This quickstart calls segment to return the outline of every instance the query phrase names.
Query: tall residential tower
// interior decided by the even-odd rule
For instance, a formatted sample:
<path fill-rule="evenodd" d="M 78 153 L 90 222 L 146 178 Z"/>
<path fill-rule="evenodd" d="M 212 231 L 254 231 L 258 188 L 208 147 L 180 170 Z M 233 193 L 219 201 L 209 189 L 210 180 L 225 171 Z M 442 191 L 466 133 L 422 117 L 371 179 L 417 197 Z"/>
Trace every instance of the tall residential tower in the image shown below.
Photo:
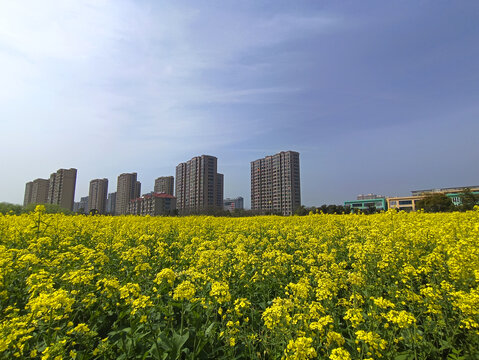
<path fill-rule="evenodd" d="M 101 179 L 95 179 L 90 182 L 89 195 L 89 201 L 88 206 L 89 210 L 97 210 L 101 214 L 105 214 L 106 210 L 106 206 L 108 190 L 108 179 L 105 178 Z"/>
<path fill-rule="evenodd" d="M 260 159 L 251 162 L 251 209 L 263 212 L 277 212 L 283 215 L 292 215 L 297 208 L 301 205 L 300 184 L 300 176 L 299 153 L 292 151 L 286 151 Z"/>
<path fill-rule="evenodd" d="M 217 157 L 206 155 L 202 155 L 193 158 L 185 163 L 180 163 L 176 168 L 176 188 L 177 208 L 180 213 L 184 213 L 208 210 L 213 210 L 222 209 L 223 205 L 223 185 L 224 179 L 222 174 L 217 173 Z"/>
<path fill-rule="evenodd" d="M 45 204 L 48 200 L 49 180 L 45 179 L 40 179 L 40 178 L 26 184 L 24 202 L 24 206 L 31 204 Z"/>
<path fill-rule="evenodd" d="M 50 177 L 49 184 L 47 199 L 47 203 L 59 205 L 62 208 L 70 210 L 73 210 L 74 199 L 77 173 L 77 169 L 72 168 L 70 169 L 59 169 L 56 173 L 52 173 Z"/>
<path fill-rule="evenodd" d="M 141 187 L 141 183 L 137 179 L 137 173 L 124 173 L 119 175 L 117 181 L 116 204 L 115 210 L 115 214 L 120 215 L 128 213 L 128 207 L 131 200 L 140 197 Z"/>

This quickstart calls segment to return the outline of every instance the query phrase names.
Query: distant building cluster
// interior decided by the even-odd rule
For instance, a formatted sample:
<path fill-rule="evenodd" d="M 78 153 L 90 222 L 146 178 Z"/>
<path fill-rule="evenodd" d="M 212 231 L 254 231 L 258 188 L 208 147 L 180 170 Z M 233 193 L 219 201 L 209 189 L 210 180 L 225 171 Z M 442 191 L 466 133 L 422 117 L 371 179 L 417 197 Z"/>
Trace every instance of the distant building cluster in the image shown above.
<path fill-rule="evenodd" d="M 243 197 L 230 198 L 224 199 L 224 175 L 218 172 L 216 156 L 202 155 L 193 158 L 176 166 L 176 184 L 174 176 L 162 176 L 155 179 L 154 191 L 141 196 L 141 183 L 137 180 L 137 172 L 120 174 L 117 179 L 117 187 L 115 192 L 108 193 L 109 180 L 105 178 L 92 179 L 90 183 L 88 196 L 81 197 L 79 202 L 74 202 L 77 169 L 60 169 L 51 175 L 49 179 L 37 179 L 27 183 L 25 188 L 24 205 L 33 204 L 56 204 L 62 208 L 80 213 L 123 215 L 131 214 L 156 216 L 160 215 L 198 213 L 206 211 L 226 210 L 231 211 L 244 209 Z M 251 162 L 251 189 L 252 209 L 262 213 L 273 212 L 290 216 L 301 203 L 300 190 L 299 153 L 292 151 L 286 151 Z"/>
<path fill-rule="evenodd" d="M 31 204 L 55 204 L 65 209 L 72 210 L 74 201 L 75 187 L 76 183 L 77 169 L 70 168 L 72 169 L 60 169 L 56 172 L 51 174 L 49 179 L 37 179 L 30 182 L 26 183 L 24 201 L 24 206 Z"/>
<path fill-rule="evenodd" d="M 345 206 L 349 206 L 353 210 L 365 210 L 372 209 L 381 210 L 394 209 L 408 211 L 417 211 L 417 202 L 424 199 L 425 195 L 435 193 L 440 193 L 445 195 L 450 198 L 453 204 L 457 206 L 461 205 L 460 193 L 466 189 L 470 189 L 474 195 L 479 195 L 479 186 L 471 186 L 467 187 L 457 187 L 433 189 L 421 190 L 415 190 L 411 191 L 411 196 L 389 197 L 374 194 L 362 195 L 358 195 L 356 200 L 343 202 Z"/>
<path fill-rule="evenodd" d="M 115 192 L 108 193 L 108 179 L 104 178 L 92 179 L 90 183 L 88 196 L 81 197 L 79 202 L 74 202 L 77 169 L 60 169 L 50 175 L 49 179 L 38 178 L 25 184 L 24 206 L 31 204 L 55 204 L 62 208 L 84 214 L 137 215 L 148 215 L 152 216 L 178 214 L 190 214 L 222 210 L 233 212 L 244 209 L 244 200 L 241 196 L 234 198 L 224 198 L 224 175 L 218 172 L 217 158 L 210 155 L 201 155 L 176 165 L 176 182 L 174 176 L 161 176 L 155 179 L 153 192 L 141 195 L 141 185 L 136 172 L 120 174 L 117 179 L 117 187 Z M 251 209 L 257 213 L 291 215 L 301 206 L 300 166 L 299 153 L 294 151 L 284 151 L 251 161 Z M 449 197 L 454 205 L 461 205 L 461 194 L 466 188 L 479 197 L 479 186 L 470 186 L 421 190 L 413 190 L 410 196 L 390 197 L 374 194 L 358 195 L 356 199 L 343 203 L 352 210 L 380 210 L 395 209 L 414 212 L 417 208 L 417 202 L 423 199 L 427 194 L 440 193 Z"/>
<path fill-rule="evenodd" d="M 224 199 L 223 204 L 224 211 L 225 210 L 229 211 L 231 212 L 235 210 L 243 210 L 244 208 L 244 201 L 243 197 L 237 197 L 235 198 L 228 198 Z"/>

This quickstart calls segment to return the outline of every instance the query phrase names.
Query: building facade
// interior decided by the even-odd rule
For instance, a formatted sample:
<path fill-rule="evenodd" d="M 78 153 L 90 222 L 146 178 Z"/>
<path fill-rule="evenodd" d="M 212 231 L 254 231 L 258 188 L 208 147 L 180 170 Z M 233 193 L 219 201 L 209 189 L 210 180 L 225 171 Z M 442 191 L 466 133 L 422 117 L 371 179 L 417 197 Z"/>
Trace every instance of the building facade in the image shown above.
<path fill-rule="evenodd" d="M 47 197 L 47 203 L 51 204 L 55 204 L 59 206 L 64 209 L 73 210 L 75 191 L 77 173 L 77 169 L 72 168 L 70 169 L 59 169 L 57 172 L 50 175 L 49 186 Z"/>
<path fill-rule="evenodd" d="M 24 199 L 23 205 L 26 206 L 30 204 L 46 204 L 48 200 L 49 180 L 45 179 L 40 179 L 40 178 L 33 181 L 26 183 Z"/>
<path fill-rule="evenodd" d="M 85 197 L 81 197 L 79 202 L 75 202 L 74 205 L 73 211 L 78 213 L 87 214 L 89 213 L 89 197 L 87 196 Z"/>
<path fill-rule="evenodd" d="M 117 183 L 116 201 L 115 212 L 116 215 L 123 215 L 128 213 L 129 204 L 131 200 L 140 197 L 141 187 L 141 183 L 137 179 L 137 173 L 123 173 L 118 176 Z"/>
<path fill-rule="evenodd" d="M 388 209 L 387 205 L 387 201 L 385 197 L 381 197 L 383 198 L 369 199 L 358 200 L 346 201 L 344 202 L 344 206 L 349 206 L 351 210 L 386 210 Z"/>
<path fill-rule="evenodd" d="M 224 199 L 223 205 L 224 210 L 230 211 L 231 212 L 237 209 L 241 210 L 244 209 L 244 201 L 243 197 L 239 197 L 235 198 L 228 198 Z"/>
<path fill-rule="evenodd" d="M 413 196 L 422 196 L 435 193 L 440 193 L 444 194 L 449 197 L 455 206 L 459 206 L 462 205 L 461 194 L 464 190 L 469 189 L 474 195 L 479 196 L 479 186 L 477 185 L 475 186 L 458 187 L 442 188 L 435 189 L 419 190 L 415 190 L 411 192 Z"/>
<path fill-rule="evenodd" d="M 166 215 L 172 215 L 176 209 L 176 199 L 173 195 L 162 193 L 157 193 L 153 192 L 153 193 L 148 194 L 130 201 L 128 210 L 128 214 L 135 215 L 140 215 L 144 216 L 147 215 L 151 216 Z"/>
<path fill-rule="evenodd" d="M 301 206 L 300 173 L 299 152 L 287 151 L 260 159 L 251 162 L 251 209 L 266 213 L 280 213 L 283 215 L 292 215 L 297 208 Z"/>
<path fill-rule="evenodd" d="M 33 182 L 31 181 L 29 182 L 27 182 L 25 188 L 24 199 L 23 206 L 27 206 L 28 204 L 32 203 L 32 194 Z"/>
<path fill-rule="evenodd" d="M 349 206 L 351 209 L 351 211 L 356 210 L 386 210 L 388 209 L 387 205 L 387 201 L 385 196 L 373 194 L 369 194 L 365 195 L 361 194 L 362 195 L 358 195 L 356 200 L 346 201 L 344 202 L 344 206 Z"/>
<path fill-rule="evenodd" d="M 217 172 L 216 177 L 216 203 L 215 205 L 217 209 L 223 209 L 224 191 L 224 175 Z"/>
<path fill-rule="evenodd" d="M 423 196 L 417 195 L 412 195 L 414 196 L 394 197 L 388 197 L 387 200 L 387 205 L 389 209 L 396 209 L 400 211 L 402 210 L 408 212 L 417 210 L 417 202 L 423 199 Z"/>
<path fill-rule="evenodd" d="M 88 206 L 89 210 L 96 210 L 100 214 L 106 214 L 106 206 L 108 190 L 108 179 L 104 178 L 102 179 L 95 179 L 90 181 L 89 196 L 89 202 Z"/>
<path fill-rule="evenodd" d="M 114 193 L 109 193 L 107 197 L 106 208 L 106 213 L 109 214 L 115 214 L 116 202 L 116 192 L 112 192 Z"/>
<path fill-rule="evenodd" d="M 223 174 L 217 173 L 217 157 L 206 155 L 202 155 L 193 158 L 185 163 L 180 163 L 176 168 L 176 189 L 177 207 L 180 213 L 184 213 L 217 209 L 222 209 L 223 205 L 223 197 L 224 179 Z"/>
<path fill-rule="evenodd" d="M 154 191 L 156 193 L 163 193 L 171 195 L 174 195 L 174 177 L 172 176 L 163 176 L 165 177 L 160 177 L 155 180 Z"/>

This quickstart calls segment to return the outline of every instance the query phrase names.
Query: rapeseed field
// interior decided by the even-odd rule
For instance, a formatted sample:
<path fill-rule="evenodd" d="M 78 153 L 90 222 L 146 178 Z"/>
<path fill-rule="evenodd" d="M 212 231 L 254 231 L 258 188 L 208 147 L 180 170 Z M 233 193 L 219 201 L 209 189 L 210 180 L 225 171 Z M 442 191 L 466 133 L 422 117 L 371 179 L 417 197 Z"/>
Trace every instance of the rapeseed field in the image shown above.
<path fill-rule="evenodd" d="M 432 214 L 389 211 L 373 215 L 330 215 L 316 214 L 303 217 L 268 216 L 248 218 L 183 217 L 179 218 L 143 217 L 71 216 L 45 213 L 41 205 L 32 214 L 0 216 L 0 359 L 49 359 L 380 359 L 479 359 L 479 209 L 463 213 Z"/>

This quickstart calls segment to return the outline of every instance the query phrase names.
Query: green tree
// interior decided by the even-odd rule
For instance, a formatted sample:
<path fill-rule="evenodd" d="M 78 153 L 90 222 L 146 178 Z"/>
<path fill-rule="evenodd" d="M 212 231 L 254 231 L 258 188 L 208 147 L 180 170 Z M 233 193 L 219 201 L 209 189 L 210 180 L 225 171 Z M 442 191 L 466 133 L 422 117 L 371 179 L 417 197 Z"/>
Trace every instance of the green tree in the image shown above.
<path fill-rule="evenodd" d="M 479 196 L 475 195 L 469 188 L 465 188 L 460 194 L 461 204 L 460 208 L 462 211 L 473 210 L 474 206 L 479 203 Z"/>
<path fill-rule="evenodd" d="M 18 215 L 22 213 L 23 211 L 23 207 L 20 205 L 3 202 L 1 203 L 0 204 L 0 213 L 4 214 L 11 213 Z"/>
<path fill-rule="evenodd" d="M 455 207 L 451 199 L 442 193 L 433 193 L 424 195 L 423 199 L 417 201 L 416 205 L 416 209 L 422 209 L 426 212 L 432 213 L 437 212 L 446 212 L 455 210 Z"/>
<path fill-rule="evenodd" d="M 45 212 L 49 214 L 62 213 L 67 215 L 71 215 L 73 212 L 67 209 L 65 209 L 55 204 L 41 204 L 45 206 Z M 34 208 L 39 204 L 30 204 L 23 208 L 23 212 L 27 213 L 32 212 L 36 209 Z"/>
<path fill-rule="evenodd" d="M 294 215 L 303 216 L 308 215 L 309 211 L 304 205 L 300 205 L 299 208 L 298 206 L 294 212 Z"/>

